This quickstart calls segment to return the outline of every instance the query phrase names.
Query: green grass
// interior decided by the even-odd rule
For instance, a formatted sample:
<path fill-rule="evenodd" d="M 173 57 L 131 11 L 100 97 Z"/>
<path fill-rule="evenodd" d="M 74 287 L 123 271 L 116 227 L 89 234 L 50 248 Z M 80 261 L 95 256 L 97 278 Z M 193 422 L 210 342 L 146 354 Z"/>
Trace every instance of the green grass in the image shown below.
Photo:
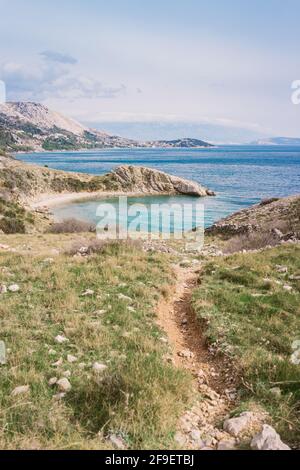
<path fill-rule="evenodd" d="M 194 292 L 193 303 L 199 318 L 207 323 L 206 334 L 208 342 L 215 345 L 220 352 L 233 358 L 246 386 L 241 386 L 241 408 L 249 407 L 249 401 L 264 407 L 270 413 L 277 428 L 289 442 L 300 442 L 300 365 L 291 364 L 292 342 L 300 338 L 300 282 L 288 279 L 292 275 L 300 275 L 300 246 L 285 245 L 258 253 L 238 254 L 225 258 L 220 258 L 206 265 L 204 274 L 201 278 L 201 285 Z M 281 397 L 276 397 L 270 390 L 276 386 L 281 388 Z M 288 266 L 288 274 L 279 273 L 276 265 Z M 287 283 L 294 289 L 290 292 L 282 287 Z"/>
<path fill-rule="evenodd" d="M 91 257 L 87 260 L 64 255 L 57 256 L 53 263 L 45 262 L 45 257 L 15 254 L 0 254 L 0 284 L 19 283 L 20 292 L 2 294 L 0 306 L 0 339 L 4 341 L 8 350 L 7 364 L 0 367 L 0 448 L 97 449 L 110 447 L 101 436 L 114 432 L 122 434 L 130 448 L 173 448 L 172 437 L 175 431 L 177 418 L 188 403 L 190 377 L 166 362 L 163 358 L 167 347 L 159 340 L 162 334 L 155 324 L 155 306 L 158 299 L 168 288 L 172 281 L 168 257 L 156 254 L 146 254 L 134 246 L 113 244 L 106 247 L 102 253 Z M 72 390 L 59 402 L 53 400 L 53 396 L 57 393 L 56 386 L 48 386 L 50 377 L 61 377 L 65 370 L 70 370 Z M 11 397 L 12 390 L 19 385 L 30 385 L 30 394 L 17 397 Z M 91 366 L 95 361 L 105 363 L 108 367 L 100 377 L 94 374 Z M 69 343 L 56 344 L 53 338 L 62 333 L 69 339 Z M 72 364 L 67 362 L 68 353 L 77 356 L 79 361 Z M 87 289 L 94 289 L 94 295 L 85 297 L 80 296 Z M 52 366 L 61 356 L 64 362 L 58 369 Z M 119 293 L 131 297 L 131 301 L 119 299 Z M 85 367 L 81 369 L 78 363 L 86 363 Z M 55 355 L 48 354 L 51 349 L 56 351 Z M 127 310 L 129 304 L 135 311 Z"/>

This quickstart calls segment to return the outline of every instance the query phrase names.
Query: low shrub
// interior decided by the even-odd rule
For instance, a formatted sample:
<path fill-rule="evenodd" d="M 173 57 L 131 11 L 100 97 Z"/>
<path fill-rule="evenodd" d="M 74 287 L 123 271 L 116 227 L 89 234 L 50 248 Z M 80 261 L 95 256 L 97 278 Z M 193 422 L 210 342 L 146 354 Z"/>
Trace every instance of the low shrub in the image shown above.
<path fill-rule="evenodd" d="M 88 222 L 78 220 L 74 218 L 71 218 L 67 219 L 62 220 L 64 221 L 54 223 L 50 228 L 49 231 L 51 233 L 57 233 L 55 234 L 64 233 L 75 233 L 90 232 L 94 232 L 96 229 L 95 225 Z"/>

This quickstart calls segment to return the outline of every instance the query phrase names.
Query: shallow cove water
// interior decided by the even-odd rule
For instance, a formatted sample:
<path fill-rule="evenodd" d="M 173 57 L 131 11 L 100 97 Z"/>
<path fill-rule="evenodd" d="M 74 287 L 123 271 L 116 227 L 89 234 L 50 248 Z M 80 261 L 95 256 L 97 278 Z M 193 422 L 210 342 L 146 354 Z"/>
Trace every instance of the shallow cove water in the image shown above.
<path fill-rule="evenodd" d="M 112 149 L 78 152 L 58 152 L 23 154 L 19 154 L 18 158 L 24 161 L 63 170 L 95 174 L 103 174 L 108 172 L 113 168 L 122 164 L 130 164 L 151 167 L 178 176 L 196 181 L 213 190 L 217 193 L 216 197 L 197 198 L 197 202 L 203 203 L 205 210 L 205 226 L 211 225 L 214 221 L 258 202 L 262 199 L 270 197 L 281 197 L 300 193 L 300 147 L 280 146 L 220 146 L 215 148 L 203 149 Z M 70 202 L 53 208 L 54 215 L 58 219 L 73 217 L 84 220 L 95 222 L 99 220 L 96 216 L 96 208 L 101 201 L 89 200 Z M 128 198 L 128 204 L 142 203 L 149 207 L 151 203 L 165 202 L 166 203 L 175 202 L 180 204 L 195 203 L 195 199 L 187 196 L 170 197 L 163 196 Z M 105 200 L 114 205 L 118 204 L 116 199 L 110 198 Z"/>

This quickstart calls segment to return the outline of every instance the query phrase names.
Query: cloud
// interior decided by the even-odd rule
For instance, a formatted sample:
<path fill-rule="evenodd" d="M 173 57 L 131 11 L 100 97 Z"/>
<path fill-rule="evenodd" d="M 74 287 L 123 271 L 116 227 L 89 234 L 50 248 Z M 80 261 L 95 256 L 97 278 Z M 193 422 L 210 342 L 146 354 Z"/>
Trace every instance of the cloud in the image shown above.
<path fill-rule="evenodd" d="M 54 62 L 58 62 L 58 63 L 74 65 L 78 62 L 77 59 L 72 56 L 68 54 L 56 52 L 56 51 L 47 50 L 40 53 L 40 54 L 43 58 L 43 59 Z"/>
<path fill-rule="evenodd" d="M 63 99 L 71 101 L 78 99 L 111 99 L 126 93 L 126 87 L 123 83 L 115 87 L 106 85 L 96 78 L 80 74 L 74 67 L 76 59 L 72 58 L 68 55 L 64 55 L 50 51 L 41 53 L 44 60 L 40 61 L 34 66 L 30 66 L 15 62 L 6 62 L 0 65 L 0 78 L 6 83 L 8 100 L 15 101 L 44 101 L 48 99 Z"/>

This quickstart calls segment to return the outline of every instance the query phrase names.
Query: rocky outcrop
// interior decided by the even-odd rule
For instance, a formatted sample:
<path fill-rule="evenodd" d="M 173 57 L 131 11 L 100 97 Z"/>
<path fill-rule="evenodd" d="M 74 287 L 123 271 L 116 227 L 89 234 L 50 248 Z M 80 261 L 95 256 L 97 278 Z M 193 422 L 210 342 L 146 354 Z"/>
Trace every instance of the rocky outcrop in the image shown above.
<path fill-rule="evenodd" d="M 275 430 L 275 429 L 265 423 L 261 432 L 256 435 L 253 439 L 251 443 L 251 448 L 255 450 L 277 450 L 284 451 L 291 450 L 290 447 L 283 443 L 279 435 Z"/>
<path fill-rule="evenodd" d="M 206 234 L 220 235 L 225 238 L 229 238 L 240 235 L 250 236 L 256 233 L 264 234 L 269 234 L 271 238 L 279 241 L 295 240 L 300 238 L 300 195 L 296 195 L 285 198 L 275 198 L 264 200 L 260 203 L 238 212 L 222 219 L 206 230 Z"/>
<path fill-rule="evenodd" d="M 143 194 L 182 194 L 200 197 L 214 195 L 213 192 L 195 182 L 174 176 L 169 175 L 165 173 L 151 168 L 124 165 L 116 168 L 112 173 L 112 175 L 120 185 L 121 188 L 126 189 L 131 192 L 135 192 Z"/>

